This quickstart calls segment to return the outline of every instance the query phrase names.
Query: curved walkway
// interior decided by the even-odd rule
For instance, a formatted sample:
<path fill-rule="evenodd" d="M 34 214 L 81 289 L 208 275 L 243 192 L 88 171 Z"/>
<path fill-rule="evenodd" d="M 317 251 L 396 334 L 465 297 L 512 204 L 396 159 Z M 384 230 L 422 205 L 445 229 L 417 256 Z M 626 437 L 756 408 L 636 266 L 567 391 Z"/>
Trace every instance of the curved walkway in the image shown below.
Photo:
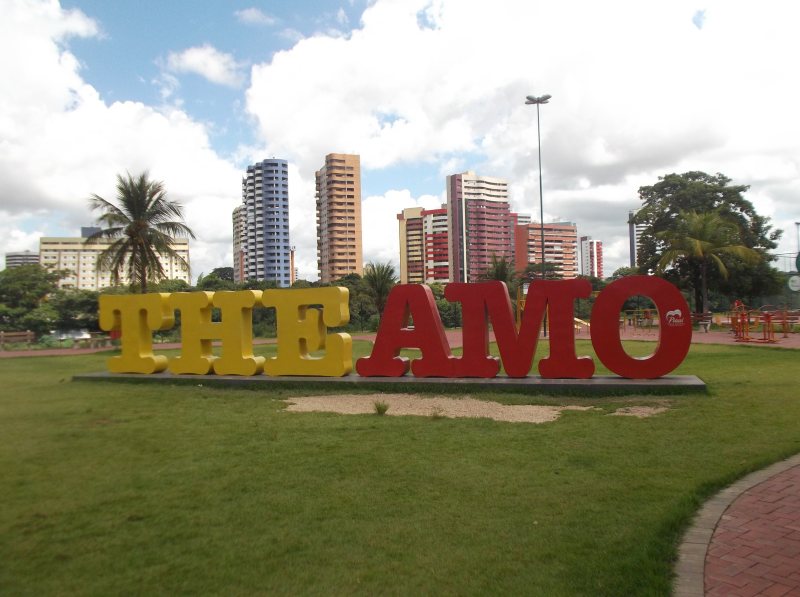
<path fill-rule="evenodd" d="M 800 454 L 747 476 L 721 491 L 707 502 L 696 516 L 680 547 L 674 589 L 675 597 L 718 596 L 779 596 L 800 595 Z"/>

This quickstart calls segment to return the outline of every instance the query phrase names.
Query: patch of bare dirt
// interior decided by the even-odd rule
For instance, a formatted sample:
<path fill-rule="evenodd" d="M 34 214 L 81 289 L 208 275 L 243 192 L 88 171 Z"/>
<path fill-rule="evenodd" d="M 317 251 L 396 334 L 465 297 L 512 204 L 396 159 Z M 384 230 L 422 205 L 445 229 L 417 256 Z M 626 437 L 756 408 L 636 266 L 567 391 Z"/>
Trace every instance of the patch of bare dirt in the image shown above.
<path fill-rule="evenodd" d="M 620 408 L 609 414 L 616 416 L 631 416 L 640 418 L 644 418 L 654 416 L 666 412 L 668 408 L 660 406 L 656 407 L 646 406 L 633 406 L 629 407 Z"/>
<path fill-rule="evenodd" d="M 411 415 L 456 418 L 488 418 L 499 421 L 513 422 L 542 423 L 556 421 L 564 410 L 590 411 L 593 407 L 569 406 L 508 405 L 474 399 L 468 396 L 458 399 L 439 396 L 424 397 L 402 394 L 376 394 L 374 395 L 337 395 L 296 397 L 285 400 L 289 405 L 286 410 L 292 412 L 330 412 L 342 414 L 368 414 L 375 413 L 375 402 L 385 402 L 389 407 L 385 415 Z"/>

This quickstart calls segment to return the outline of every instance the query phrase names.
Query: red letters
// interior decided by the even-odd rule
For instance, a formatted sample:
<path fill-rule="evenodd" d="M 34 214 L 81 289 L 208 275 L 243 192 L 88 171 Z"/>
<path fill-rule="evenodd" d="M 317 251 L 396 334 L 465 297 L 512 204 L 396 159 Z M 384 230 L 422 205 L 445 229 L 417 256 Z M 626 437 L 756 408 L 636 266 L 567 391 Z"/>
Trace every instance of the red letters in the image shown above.
<path fill-rule="evenodd" d="M 422 353 L 422 358 L 414 360 L 411 366 L 413 374 L 418 377 L 450 377 L 453 360 L 432 292 L 427 286 L 416 284 L 403 284 L 394 286 L 389 295 L 381 320 L 371 356 L 359 359 L 355 365 L 360 376 L 371 377 L 375 376 L 398 377 L 403 375 L 409 370 L 409 359 L 399 356 L 401 348 L 418 348 Z M 410 317 L 413 318 L 414 328 L 408 327 Z"/>
<path fill-rule="evenodd" d="M 455 367 L 459 377 L 495 377 L 500 368 L 497 359 L 488 355 L 488 319 L 491 321 L 504 369 L 509 377 L 526 377 L 530 371 L 545 311 L 549 305 L 551 325 L 550 356 L 539 362 L 539 373 L 546 378 L 587 378 L 593 375 L 594 365 L 589 357 L 576 358 L 574 346 L 573 302 L 575 298 L 587 296 L 592 289 L 586 280 L 538 281 L 530 285 L 519 334 L 515 327 L 512 308 L 506 285 L 502 282 L 467 283 L 451 283 L 444 289 L 447 300 L 461 302 L 463 321 L 463 355 Z"/>
<path fill-rule="evenodd" d="M 538 366 L 540 374 L 543 378 L 571 378 L 582 379 L 592 377 L 595 368 L 591 357 L 577 357 L 575 353 L 574 299 L 588 297 L 591 292 L 591 285 L 587 280 L 579 279 L 569 280 L 548 280 L 536 281 L 531 284 L 527 295 L 521 333 L 526 332 L 525 321 L 532 314 L 536 315 L 536 322 L 540 322 L 547 304 L 550 321 L 550 357 L 541 360 Z M 504 366 L 510 371 L 504 360 Z"/>
<path fill-rule="evenodd" d="M 609 370 L 623 377 L 639 379 L 651 379 L 665 375 L 673 370 L 683 361 L 690 347 L 692 331 L 687 303 L 675 286 L 656 276 L 628 276 L 609 284 L 598 296 L 593 307 L 591 319 L 591 332 L 592 344 L 599 359 Z M 619 317 L 624 301 L 634 295 L 645 295 L 655 302 L 659 315 L 659 341 L 653 354 L 645 358 L 630 357 L 624 350 L 620 338 Z"/>
<path fill-rule="evenodd" d="M 451 283 L 445 287 L 445 296 L 450 302 L 461 302 L 463 321 L 463 352 L 460 358 L 452 357 L 430 288 L 420 285 L 398 285 L 393 288 L 386 305 L 371 356 L 357 360 L 356 369 L 361 376 L 399 377 L 411 370 L 416 377 L 471 377 L 492 378 L 498 374 L 501 361 L 508 377 L 526 377 L 530 372 L 544 315 L 548 313 L 550 324 L 550 356 L 539 361 L 538 369 L 542 378 L 591 378 L 595 368 L 591 357 L 578 357 L 575 352 L 573 300 L 589 296 L 592 287 L 585 279 L 534 281 L 529 288 L 520 329 L 516 330 L 511 302 L 505 284 L 497 281 L 478 283 Z M 691 339 L 691 327 L 688 322 L 688 306 L 678 290 L 663 279 L 650 276 L 631 276 L 614 282 L 600 293 L 594 305 L 591 320 L 591 338 L 597 356 L 608 369 L 623 377 L 649 379 L 667 374 L 680 364 L 688 352 Z M 623 302 L 635 294 L 647 295 L 655 302 L 660 315 L 660 337 L 655 353 L 646 358 L 639 359 L 628 356 L 621 344 L 618 321 Z M 491 322 L 501 359 L 489 355 L 489 326 Z M 403 347 L 421 349 L 422 357 L 411 361 L 398 355 Z M 411 316 L 415 327 L 407 327 Z"/>

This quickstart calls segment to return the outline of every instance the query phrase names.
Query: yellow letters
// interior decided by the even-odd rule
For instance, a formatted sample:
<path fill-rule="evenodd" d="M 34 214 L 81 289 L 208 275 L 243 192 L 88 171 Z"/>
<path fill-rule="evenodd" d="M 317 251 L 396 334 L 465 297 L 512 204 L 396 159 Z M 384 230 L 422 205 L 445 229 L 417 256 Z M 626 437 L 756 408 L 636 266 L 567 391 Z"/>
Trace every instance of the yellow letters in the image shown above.
<path fill-rule="evenodd" d="M 180 356 L 171 360 L 169 364 L 170 371 L 177 374 L 207 374 L 213 372 L 220 375 L 252 375 L 260 373 L 263 369 L 264 357 L 254 357 L 252 345 L 252 309 L 261 299 L 261 291 L 246 290 L 235 292 L 215 292 L 173 293 L 170 298 L 171 307 L 180 311 L 182 348 Z M 212 340 L 221 340 L 221 357 L 212 356 Z M 220 308 L 221 322 L 212 322 L 212 307 Z"/>
<path fill-rule="evenodd" d="M 275 306 L 276 312 L 278 343 L 277 357 L 268 359 L 264 367 L 267 374 L 275 376 L 282 375 L 305 375 L 334 377 L 346 375 L 352 371 L 352 340 L 348 333 L 326 334 L 326 327 L 334 327 L 346 324 L 349 320 L 349 289 L 340 287 L 324 287 L 326 288 L 265 290 L 261 300 L 265 307 Z M 326 355 L 314 358 L 308 353 L 325 348 Z"/>
<path fill-rule="evenodd" d="M 343 333 L 327 334 L 327 328 L 341 326 L 349 321 L 349 291 L 345 288 L 327 288 L 229 291 L 134 295 L 101 295 L 100 300 L 100 328 L 106 330 L 119 329 L 122 333 L 122 354 L 107 361 L 109 370 L 116 373 L 155 373 L 168 368 L 174 374 L 256 375 L 264 371 L 269 375 L 343 376 L 352 372 L 352 342 L 349 335 Z M 269 359 L 253 356 L 252 309 L 260 305 L 276 308 L 277 333 L 277 356 Z M 182 346 L 180 356 L 169 360 L 164 356 L 154 356 L 152 352 L 152 331 L 174 326 L 174 309 L 180 312 Z M 212 354 L 212 340 L 220 340 L 220 357 Z M 220 322 L 212 322 L 212 309 L 220 309 Z M 323 356 L 312 356 L 313 351 L 326 351 Z"/>
<path fill-rule="evenodd" d="M 262 373 L 265 358 L 253 356 L 252 309 L 261 302 L 262 291 L 247 290 L 236 292 L 222 291 L 214 293 L 213 305 L 220 309 L 222 325 L 220 336 L 222 343 L 221 357 L 213 363 L 214 373 L 221 375 L 239 375 L 248 376 Z"/>
<path fill-rule="evenodd" d="M 148 374 L 161 371 L 167 368 L 167 356 L 154 356 L 152 350 L 152 334 L 154 330 L 168 329 L 174 325 L 174 315 L 168 304 L 168 293 L 137 295 L 100 295 L 99 300 L 99 327 L 105 331 L 117 330 L 121 331 L 121 356 L 110 357 L 107 362 L 108 370 L 114 373 L 141 373 Z"/>

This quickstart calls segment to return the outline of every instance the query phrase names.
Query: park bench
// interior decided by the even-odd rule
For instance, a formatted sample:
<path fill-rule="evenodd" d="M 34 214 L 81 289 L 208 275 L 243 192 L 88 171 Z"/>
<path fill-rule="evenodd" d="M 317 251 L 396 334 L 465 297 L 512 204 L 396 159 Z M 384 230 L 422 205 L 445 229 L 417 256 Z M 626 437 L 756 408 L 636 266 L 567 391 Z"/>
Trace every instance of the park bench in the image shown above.
<path fill-rule="evenodd" d="M 112 341 L 111 337 L 105 334 L 92 333 L 89 338 L 80 338 L 73 341 L 73 349 L 84 348 L 95 348 L 112 347 Z"/>
<path fill-rule="evenodd" d="M 699 330 L 708 333 L 710 326 L 712 322 L 712 313 L 691 313 L 692 325 L 697 324 Z"/>
<path fill-rule="evenodd" d="M 6 350 L 6 344 L 14 344 L 25 343 L 26 348 L 30 348 L 30 344 L 35 341 L 35 336 L 34 332 L 27 330 L 29 331 L 10 332 L 0 331 L 0 350 Z"/>

